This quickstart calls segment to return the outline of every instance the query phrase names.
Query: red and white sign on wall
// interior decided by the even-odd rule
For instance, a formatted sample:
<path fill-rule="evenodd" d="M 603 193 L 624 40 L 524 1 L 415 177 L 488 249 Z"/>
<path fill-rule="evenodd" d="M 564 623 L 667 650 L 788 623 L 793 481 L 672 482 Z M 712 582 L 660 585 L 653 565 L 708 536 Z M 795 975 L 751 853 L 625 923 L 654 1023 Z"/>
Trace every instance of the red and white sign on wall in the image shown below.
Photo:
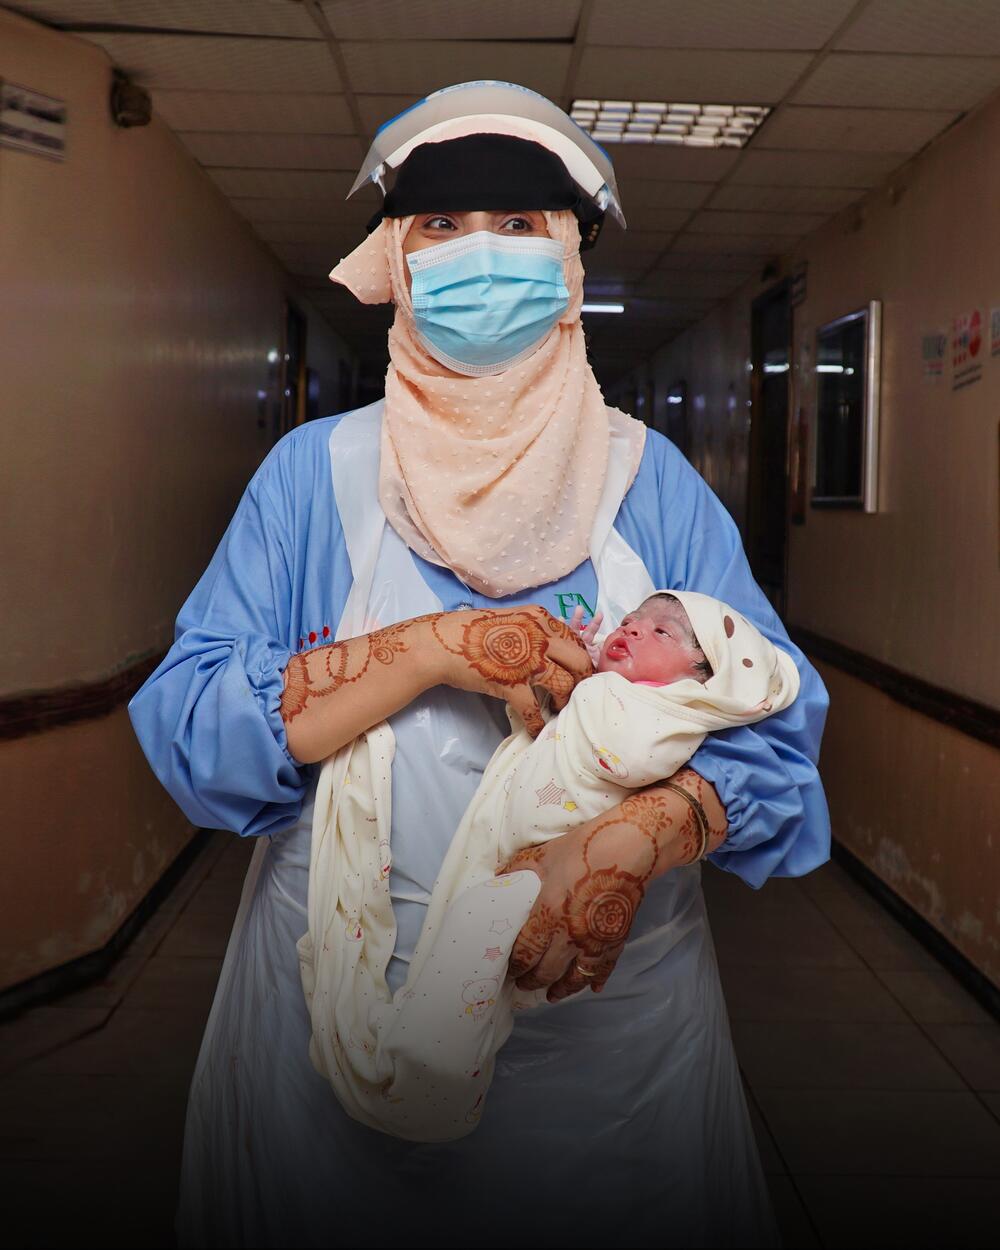
<path fill-rule="evenodd" d="M 983 326 L 981 313 L 979 308 L 954 318 L 952 330 L 952 351 L 953 389 L 958 389 L 978 381 L 982 373 L 983 338 L 982 333 Z"/>

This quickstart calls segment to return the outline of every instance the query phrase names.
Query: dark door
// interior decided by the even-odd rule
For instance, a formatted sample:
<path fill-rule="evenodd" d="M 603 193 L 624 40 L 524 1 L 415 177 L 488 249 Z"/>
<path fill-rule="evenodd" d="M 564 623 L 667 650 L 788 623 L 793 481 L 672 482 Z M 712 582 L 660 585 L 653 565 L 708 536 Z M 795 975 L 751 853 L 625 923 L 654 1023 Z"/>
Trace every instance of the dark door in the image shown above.
<path fill-rule="evenodd" d="M 754 576 L 779 614 L 784 611 L 787 528 L 787 442 L 791 349 L 791 320 L 788 282 L 783 282 L 758 298 L 753 304 L 751 332 L 752 379 L 747 494 L 747 553 Z"/>

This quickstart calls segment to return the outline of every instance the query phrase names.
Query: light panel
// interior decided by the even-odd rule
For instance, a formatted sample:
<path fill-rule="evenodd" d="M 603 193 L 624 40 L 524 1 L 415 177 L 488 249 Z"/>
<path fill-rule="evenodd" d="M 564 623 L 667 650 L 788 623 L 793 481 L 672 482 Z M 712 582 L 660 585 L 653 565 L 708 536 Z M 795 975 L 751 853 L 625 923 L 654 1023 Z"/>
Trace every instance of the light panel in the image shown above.
<path fill-rule="evenodd" d="M 769 107 L 757 105 L 701 104 L 669 102 L 578 99 L 572 105 L 571 115 L 579 126 L 601 143 L 655 143 L 679 146 L 743 148 L 771 111 Z"/>

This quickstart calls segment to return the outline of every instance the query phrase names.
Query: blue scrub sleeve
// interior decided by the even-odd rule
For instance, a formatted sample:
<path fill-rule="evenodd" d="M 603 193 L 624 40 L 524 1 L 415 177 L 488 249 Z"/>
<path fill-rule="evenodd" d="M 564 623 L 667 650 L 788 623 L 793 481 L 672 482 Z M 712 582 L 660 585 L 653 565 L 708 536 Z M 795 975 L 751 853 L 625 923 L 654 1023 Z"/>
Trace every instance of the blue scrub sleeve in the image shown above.
<path fill-rule="evenodd" d="M 687 498 L 688 507 L 672 507 L 673 493 L 664 498 L 664 524 L 675 530 L 679 515 L 686 533 L 671 537 L 688 556 L 678 588 L 700 591 L 730 604 L 794 659 L 800 673 L 800 691 L 792 706 L 751 726 L 742 726 L 708 735 L 689 765 L 714 786 L 727 812 L 729 831 L 724 844 L 707 858 L 722 868 L 735 873 L 756 889 L 770 876 L 801 876 L 829 860 L 830 820 L 824 790 L 816 767 L 829 699 L 819 674 L 789 638 L 785 628 L 751 574 L 738 531 L 730 515 L 699 474 L 684 463 L 676 493 Z"/>
<path fill-rule="evenodd" d="M 209 566 L 180 611 L 171 650 L 129 703 L 129 713 L 137 736 L 154 772 L 194 825 L 231 830 L 242 835 L 270 834 L 294 822 L 299 815 L 310 769 L 291 758 L 279 709 L 285 668 L 291 653 L 280 639 L 287 637 L 292 568 L 290 489 L 281 490 L 279 448 L 275 449 L 250 483 Z"/>

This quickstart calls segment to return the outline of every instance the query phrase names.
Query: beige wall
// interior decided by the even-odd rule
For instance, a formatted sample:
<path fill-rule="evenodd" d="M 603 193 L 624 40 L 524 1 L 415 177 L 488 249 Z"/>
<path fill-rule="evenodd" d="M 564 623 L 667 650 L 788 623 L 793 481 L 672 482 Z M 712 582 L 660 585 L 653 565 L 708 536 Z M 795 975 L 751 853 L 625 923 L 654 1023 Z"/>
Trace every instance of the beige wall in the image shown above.
<path fill-rule="evenodd" d="M 348 349 L 295 292 L 285 272 L 161 122 L 125 131 L 112 125 L 107 102 L 112 71 L 102 49 L 0 11 L 0 76 L 68 102 L 67 158 L 61 163 L 0 147 L 0 430 L 3 638 L 0 654 L 0 696 L 99 679 L 169 644 L 176 611 L 205 566 L 248 478 L 271 444 L 270 428 L 257 429 L 258 390 L 277 392 L 267 352 L 281 345 L 284 298 L 291 293 L 309 318 L 309 357 L 331 397 Z M 0 908 L 0 987 L 100 945 L 146 892 L 191 833 L 182 816 L 159 790 L 129 738 L 123 712 L 85 725 L 33 736 L 3 747 L 0 762 L 28 801 L 6 805 L 4 880 L 19 906 Z"/>
<path fill-rule="evenodd" d="M 783 273 L 808 262 L 807 298 L 794 312 L 792 410 L 802 402 L 814 420 L 814 375 L 802 352 L 819 326 L 876 298 L 884 301 L 880 513 L 808 510 L 804 526 L 790 526 L 787 619 L 946 689 L 993 706 L 1000 706 L 1000 552 L 998 548 L 998 420 L 1000 416 L 1000 357 L 989 357 L 988 310 L 1000 304 L 1000 240 L 993 226 L 1000 215 L 1000 101 L 995 100 L 947 133 L 855 209 L 846 210 L 783 259 Z M 839 836 L 990 975 L 1000 977 L 1000 874 L 997 854 L 996 753 L 840 676 L 831 680 L 833 703 L 822 765 Z M 751 301 L 763 288 L 755 282 L 663 350 L 645 367 L 665 386 L 686 378 L 696 437 L 693 458 L 741 524 L 745 519 L 747 433 L 726 409 L 729 384 L 745 411 Z M 923 378 L 921 335 L 951 329 L 952 318 L 977 308 L 986 320 L 982 380 L 953 393 L 950 358 L 939 382 Z"/>

